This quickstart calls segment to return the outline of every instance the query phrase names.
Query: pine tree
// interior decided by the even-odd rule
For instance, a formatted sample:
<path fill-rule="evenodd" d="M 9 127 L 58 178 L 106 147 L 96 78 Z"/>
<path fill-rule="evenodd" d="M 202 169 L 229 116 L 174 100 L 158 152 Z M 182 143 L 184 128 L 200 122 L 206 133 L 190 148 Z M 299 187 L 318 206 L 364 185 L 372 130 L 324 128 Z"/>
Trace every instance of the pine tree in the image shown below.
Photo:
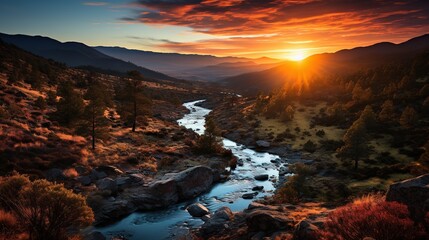
<path fill-rule="evenodd" d="M 401 125 L 402 126 L 406 128 L 410 128 L 414 126 L 417 122 L 418 120 L 418 116 L 416 111 L 412 107 L 408 106 L 407 106 L 402 113 L 400 117 L 399 122 Z"/>
<path fill-rule="evenodd" d="M 84 102 L 81 94 L 74 90 L 74 88 L 71 82 L 66 82 L 63 84 L 58 86 L 57 92 L 61 99 L 57 103 L 57 108 L 56 115 L 60 123 L 66 125 L 74 124 L 75 122 L 81 118 L 84 108 Z"/>
<path fill-rule="evenodd" d="M 348 129 L 343 138 L 344 144 L 341 148 L 337 150 L 338 156 L 343 159 L 351 159 L 354 161 L 354 165 L 355 171 L 358 167 L 359 160 L 369 155 L 369 148 L 367 142 L 367 136 L 365 124 L 362 120 L 358 119 L 358 120 L 354 122 L 350 128 Z"/>
<path fill-rule="evenodd" d="M 367 129 L 374 129 L 377 123 L 377 121 L 375 113 L 373 111 L 371 106 L 369 105 L 368 104 L 362 112 L 359 118 L 365 125 Z"/>
<path fill-rule="evenodd" d="M 381 107 L 381 109 L 378 115 L 379 122 L 380 121 L 384 123 L 388 123 L 392 121 L 395 117 L 394 108 L 393 102 L 390 100 L 386 100 Z"/>
<path fill-rule="evenodd" d="M 135 132 L 138 119 L 149 113 L 149 107 L 151 103 L 150 99 L 144 94 L 142 84 L 143 77 L 138 71 L 132 71 L 128 73 L 129 79 L 124 79 L 124 84 L 116 87 L 115 92 L 115 96 L 118 101 L 118 109 L 122 119 L 128 124 L 130 124 L 133 132 Z"/>
<path fill-rule="evenodd" d="M 92 78 L 89 82 L 89 87 L 85 95 L 85 99 L 89 101 L 87 106 L 85 107 L 84 114 L 84 126 L 90 126 L 90 131 L 92 139 L 92 149 L 95 149 L 95 144 L 97 136 L 101 134 L 98 132 L 108 124 L 106 117 L 104 115 L 106 108 L 111 105 L 110 94 L 105 90 L 106 86 L 98 81 Z"/>

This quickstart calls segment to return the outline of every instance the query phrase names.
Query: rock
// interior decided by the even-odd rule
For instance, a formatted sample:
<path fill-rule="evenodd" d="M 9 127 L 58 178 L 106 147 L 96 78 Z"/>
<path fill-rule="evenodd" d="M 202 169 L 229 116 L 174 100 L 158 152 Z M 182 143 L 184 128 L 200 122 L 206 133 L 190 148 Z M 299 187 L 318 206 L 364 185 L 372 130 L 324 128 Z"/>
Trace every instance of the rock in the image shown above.
<path fill-rule="evenodd" d="M 130 174 L 129 176 L 134 183 L 143 183 L 144 179 L 143 175 L 138 173 L 132 173 L 134 174 Z"/>
<path fill-rule="evenodd" d="M 250 231 L 270 231 L 285 230 L 289 230 L 293 228 L 293 220 L 289 218 L 282 212 L 270 210 L 256 209 L 251 211 L 247 214 L 246 219 L 246 223 Z"/>
<path fill-rule="evenodd" d="M 273 240 L 278 240 L 291 239 L 294 237 L 289 233 L 281 231 L 278 232 L 276 232 L 271 235 L 270 239 Z"/>
<path fill-rule="evenodd" d="M 105 179 L 98 180 L 96 185 L 99 190 L 110 190 L 112 192 L 116 192 L 117 190 L 117 186 L 115 180 L 114 180 L 110 178 L 103 178 Z"/>
<path fill-rule="evenodd" d="M 90 176 L 90 177 L 93 181 L 105 178 L 106 176 L 107 178 L 107 174 L 103 172 L 95 171 L 97 170 L 92 169 L 89 176 Z"/>
<path fill-rule="evenodd" d="M 114 166 L 110 165 L 102 165 L 95 168 L 95 170 L 99 172 L 103 172 L 110 176 L 110 175 L 114 175 L 115 176 L 123 174 L 123 171 Z"/>
<path fill-rule="evenodd" d="M 252 191 L 262 191 L 264 188 L 264 186 L 256 186 L 252 188 Z"/>
<path fill-rule="evenodd" d="M 418 221 L 423 221 L 425 213 L 429 210 L 429 174 L 425 174 L 416 178 L 406 180 L 390 185 L 389 189 L 386 195 L 386 201 L 396 201 L 407 205 L 412 217 Z"/>
<path fill-rule="evenodd" d="M 293 235 L 293 240 L 316 240 L 318 239 L 317 234 L 319 230 L 319 228 L 313 224 L 306 220 L 301 220 L 295 227 L 295 229 Z"/>
<path fill-rule="evenodd" d="M 254 193 L 246 193 L 242 195 L 242 198 L 245 199 L 252 199 L 259 193 L 256 192 L 252 192 Z"/>
<path fill-rule="evenodd" d="M 75 168 L 76 172 L 80 175 L 86 174 L 88 173 L 88 169 L 86 167 L 82 166 L 76 166 Z"/>
<path fill-rule="evenodd" d="M 130 187 L 133 182 L 132 178 L 130 177 L 119 177 L 115 179 L 116 184 L 118 188 L 122 188 L 123 189 L 129 187 Z"/>
<path fill-rule="evenodd" d="M 210 188 L 213 182 L 213 172 L 210 168 L 203 166 L 197 166 L 190 168 L 181 172 L 177 173 L 173 178 L 176 183 L 178 192 L 179 200 L 185 200 L 193 198 L 206 191 Z"/>
<path fill-rule="evenodd" d="M 209 214 L 209 210 L 206 207 L 199 203 L 194 203 L 187 207 L 186 209 L 189 213 L 191 216 L 196 217 L 202 217 L 208 214 Z"/>
<path fill-rule="evenodd" d="M 260 181 L 264 181 L 268 180 L 269 176 L 268 174 L 259 174 L 261 175 L 257 175 L 253 178 L 256 180 Z"/>
<path fill-rule="evenodd" d="M 159 203 L 165 206 L 167 206 L 174 203 L 177 203 L 179 199 L 177 185 L 174 179 L 168 179 L 166 180 L 161 180 L 154 182 L 149 185 L 149 190 L 152 194 L 152 195 L 157 197 L 159 199 Z"/>
<path fill-rule="evenodd" d="M 84 186 L 89 186 L 92 182 L 91 178 L 88 176 L 80 176 L 79 178 L 78 176 L 78 181 Z"/>
<path fill-rule="evenodd" d="M 257 233 L 250 238 L 250 240 L 262 240 L 265 236 L 265 232 L 261 231 Z"/>
<path fill-rule="evenodd" d="M 55 168 L 51 168 L 53 169 L 49 169 L 46 173 L 45 176 L 47 180 L 52 181 L 65 180 L 66 178 L 66 177 L 61 169 Z"/>
<path fill-rule="evenodd" d="M 201 217 L 201 221 L 202 219 L 204 222 L 208 222 L 206 221 L 210 220 L 211 216 L 209 215 L 205 215 Z"/>
<path fill-rule="evenodd" d="M 214 213 L 212 217 L 205 222 L 202 226 L 200 232 L 205 236 L 215 233 L 218 233 L 230 227 L 227 223 L 233 219 L 234 215 L 231 210 L 227 207 L 221 207 Z"/>
<path fill-rule="evenodd" d="M 84 237 L 85 240 L 106 240 L 106 238 L 102 233 L 98 231 L 93 231 L 95 232 L 92 232 Z"/>
<path fill-rule="evenodd" d="M 110 223 L 117 221 L 123 217 L 124 217 L 135 211 L 136 209 L 133 204 L 129 202 L 126 200 L 118 200 L 120 201 L 108 202 L 104 202 L 104 203 L 101 208 L 99 213 L 95 215 L 96 219 L 94 225 L 97 226 Z"/>
<path fill-rule="evenodd" d="M 256 140 L 256 145 L 259 147 L 264 148 L 266 148 L 270 147 L 270 143 L 268 141 L 262 140 L 258 140 L 257 142 Z"/>

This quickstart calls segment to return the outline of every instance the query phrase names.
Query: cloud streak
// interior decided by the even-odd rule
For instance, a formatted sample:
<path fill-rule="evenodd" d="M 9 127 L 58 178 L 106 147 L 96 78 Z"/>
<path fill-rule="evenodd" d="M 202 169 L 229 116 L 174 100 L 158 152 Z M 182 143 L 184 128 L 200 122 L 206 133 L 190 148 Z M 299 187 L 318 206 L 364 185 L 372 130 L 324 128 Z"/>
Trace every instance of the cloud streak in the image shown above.
<path fill-rule="evenodd" d="M 217 52 L 225 51 L 231 54 L 239 54 L 249 48 L 253 49 L 257 52 L 264 51 L 272 51 L 275 46 L 278 50 L 293 47 L 308 47 L 317 45 L 320 49 L 335 49 L 373 43 L 379 41 L 401 41 L 414 36 L 429 32 L 429 0 L 396 0 L 392 1 L 384 0 L 345 0 L 341 1 L 331 0 L 198 0 L 140 0 L 134 3 L 138 14 L 123 19 L 132 22 L 137 22 L 153 25 L 167 25 L 189 27 L 192 31 L 211 35 L 214 39 L 185 43 L 159 43 L 159 46 L 180 51 L 201 51 L 208 47 Z M 240 38 L 240 36 L 255 36 L 250 38 Z M 259 37 L 264 34 L 271 37 Z"/>

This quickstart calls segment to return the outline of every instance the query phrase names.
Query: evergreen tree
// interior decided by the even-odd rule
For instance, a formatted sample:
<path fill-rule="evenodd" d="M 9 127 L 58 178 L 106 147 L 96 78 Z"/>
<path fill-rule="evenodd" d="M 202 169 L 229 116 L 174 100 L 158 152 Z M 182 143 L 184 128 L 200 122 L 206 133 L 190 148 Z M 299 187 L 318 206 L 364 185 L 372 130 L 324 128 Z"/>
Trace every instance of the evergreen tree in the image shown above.
<path fill-rule="evenodd" d="M 60 123 L 66 125 L 70 125 L 76 123 L 76 121 L 80 119 L 82 115 L 84 108 L 84 102 L 82 96 L 76 91 L 75 91 L 73 86 L 71 82 L 66 82 L 63 84 L 58 86 L 57 92 L 61 99 L 57 103 L 57 108 L 56 115 Z"/>
<path fill-rule="evenodd" d="M 125 79 L 125 84 L 117 86 L 115 90 L 115 96 L 118 101 L 118 110 L 121 117 L 126 123 L 131 125 L 133 132 L 135 132 L 138 119 L 149 113 L 149 107 L 151 102 L 149 98 L 144 94 L 142 84 L 143 76 L 137 71 L 132 71 L 128 73 L 129 79 Z"/>
<path fill-rule="evenodd" d="M 380 122 L 387 123 L 391 122 L 395 117 L 394 108 L 393 102 L 390 100 L 386 100 L 381 107 L 381 109 L 378 115 L 378 118 Z"/>
<path fill-rule="evenodd" d="M 369 105 L 368 104 L 362 112 L 359 118 L 365 125 L 367 129 L 374 129 L 377 123 L 377 121 L 375 113 L 373 111 L 371 106 Z"/>
<path fill-rule="evenodd" d="M 369 147 L 367 143 L 367 136 L 365 124 L 361 119 L 359 119 L 353 123 L 351 127 L 347 130 L 343 138 L 344 144 L 345 145 L 337 150 L 338 156 L 343 159 L 352 159 L 354 162 L 354 168 L 357 169 L 359 160 L 369 155 Z"/>
<path fill-rule="evenodd" d="M 106 90 L 106 86 L 98 81 L 92 78 L 89 82 L 89 87 L 84 97 L 89 101 L 84 111 L 83 127 L 90 127 L 90 131 L 92 139 L 92 149 L 95 149 L 95 145 L 96 139 L 103 132 L 103 128 L 107 126 L 108 122 L 104 114 L 105 111 L 111 104 L 110 94 Z"/>
<path fill-rule="evenodd" d="M 402 113 L 400 117 L 399 122 L 401 125 L 402 126 L 406 128 L 410 128 L 414 126 L 417 122 L 418 120 L 418 116 L 416 111 L 412 107 L 408 106 L 407 106 Z"/>

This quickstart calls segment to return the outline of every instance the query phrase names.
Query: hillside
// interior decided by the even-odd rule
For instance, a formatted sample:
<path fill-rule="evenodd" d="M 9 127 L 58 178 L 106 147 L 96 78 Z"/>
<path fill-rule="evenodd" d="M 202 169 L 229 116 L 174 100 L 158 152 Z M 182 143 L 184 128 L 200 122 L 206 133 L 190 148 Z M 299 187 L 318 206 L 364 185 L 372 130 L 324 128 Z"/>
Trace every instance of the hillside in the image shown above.
<path fill-rule="evenodd" d="M 359 47 L 351 49 L 337 51 L 339 52 L 313 55 L 299 62 L 293 62 L 289 61 L 284 63 L 279 66 L 266 70 L 257 72 L 253 72 L 227 78 L 221 81 L 225 85 L 241 90 L 254 92 L 261 91 L 269 91 L 280 87 L 289 82 L 303 81 L 310 82 L 316 79 L 353 73 L 366 68 L 380 66 L 385 64 L 410 61 L 415 56 L 429 50 L 429 35 L 423 35 L 398 44 L 384 42 L 365 47 Z"/>
<path fill-rule="evenodd" d="M 175 77 L 193 80 L 202 80 L 208 81 L 219 80 L 226 77 L 240 74 L 246 72 L 258 70 L 264 70 L 274 66 L 281 61 L 280 60 L 269 58 L 263 58 L 253 59 L 238 57 L 219 57 L 208 55 L 189 54 L 169 53 L 163 53 L 128 49 L 120 47 L 105 47 L 100 46 L 94 48 L 102 53 L 122 60 L 131 62 L 139 66 L 144 66 L 157 71 L 163 72 Z"/>
<path fill-rule="evenodd" d="M 7 43 L 13 44 L 36 55 L 62 63 L 63 63 L 70 67 L 83 67 L 103 70 L 109 73 L 125 73 L 128 71 L 136 70 L 140 72 L 146 77 L 155 79 L 174 80 L 176 79 L 166 75 L 143 67 L 108 56 L 84 44 L 76 42 L 68 42 L 62 43 L 56 40 L 47 37 L 22 35 L 11 35 L 0 33 L 0 39 Z"/>

